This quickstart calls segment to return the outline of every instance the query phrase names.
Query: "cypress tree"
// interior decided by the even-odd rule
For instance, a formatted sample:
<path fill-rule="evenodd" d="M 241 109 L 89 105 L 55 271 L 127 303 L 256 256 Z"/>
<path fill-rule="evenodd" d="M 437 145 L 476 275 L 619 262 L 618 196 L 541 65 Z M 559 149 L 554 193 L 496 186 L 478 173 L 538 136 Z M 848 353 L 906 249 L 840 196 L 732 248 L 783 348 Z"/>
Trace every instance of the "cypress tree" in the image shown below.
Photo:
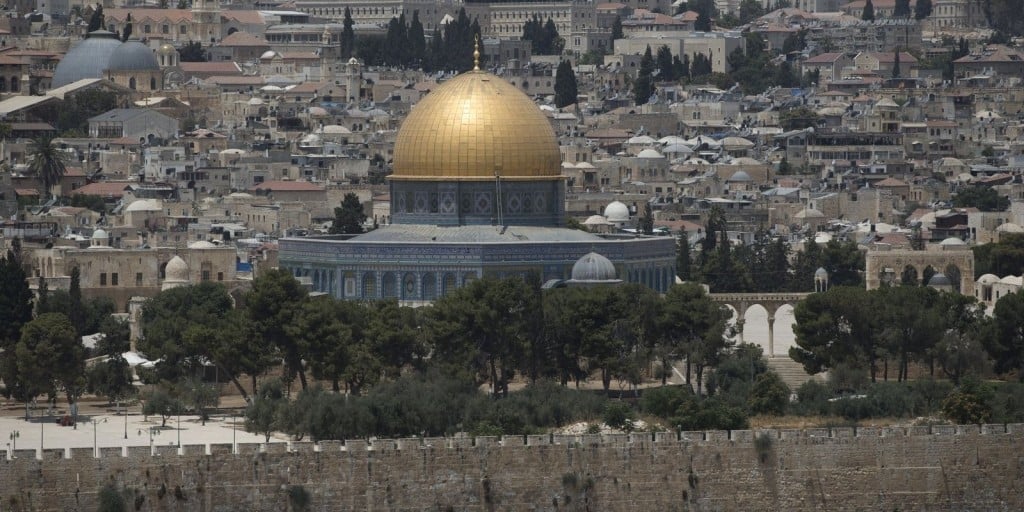
<path fill-rule="evenodd" d="M 681 229 L 678 237 L 677 246 L 676 273 L 680 280 L 687 281 L 691 280 L 692 266 L 691 249 L 685 229 Z"/>
<path fill-rule="evenodd" d="M 419 19 L 418 10 L 414 10 L 412 19 L 408 33 L 410 56 L 411 63 L 415 66 L 422 66 L 425 58 L 426 44 L 424 33 L 423 26 Z"/>
<path fill-rule="evenodd" d="M 617 15 L 614 20 L 612 25 L 611 32 L 612 41 L 625 38 L 624 37 L 621 17 Z"/>
<path fill-rule="evenodd" d="M 932 12 L 932 0 L 918 0 L 915 5 L 915 10 L 914 15 L 915 19 L 920 20 L 924 19 L 930 16 Z"/>
<path fill-rule="evenodd" d="M 654 91 L 654 85 L 652 77 L 654 66 L 654 61 L 650 46 L 648 45 L 641 60 L 640 67 L 637 79 L 634 85 L 634 100 L 636 105 L 642 105 L 647 103 Z"/>
<path fill-rule="evenodd" d="M 555 106 L 560 108 L 577 103 L 578 87 L 574 71 L 569 61 L 563 60 L 559 65 L 556 72 L 555 89 Z"/>
<path fill-rule="evenodd" d="M 353 31 L 354 22 L 351 15 L 351 11 L 349 7 L 346 7 L 344 12 L 343 29 L 340 40 L 341 57 L 347 59 L 351 58 L 354 52 L 355 41 L 354 30 Z"/>
<path fill-rule="evenodd" d="M 861 19 L 865 21 L 874 21 L 875 17 L 874 9 L 873 5 L 872 0 L 866 0 L 862 13 Z"/>

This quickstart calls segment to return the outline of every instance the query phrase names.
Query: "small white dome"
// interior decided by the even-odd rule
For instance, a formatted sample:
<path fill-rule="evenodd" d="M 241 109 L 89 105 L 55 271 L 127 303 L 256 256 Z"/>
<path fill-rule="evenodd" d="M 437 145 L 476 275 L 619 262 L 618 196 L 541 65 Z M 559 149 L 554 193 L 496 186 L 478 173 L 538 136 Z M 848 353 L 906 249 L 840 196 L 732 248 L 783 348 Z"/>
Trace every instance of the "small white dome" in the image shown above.
<path fill-rule="evenodd" d="M 188 247 L 190 249 L 203 249 L 216 248 L 216 245 L 208 241 L 197 241 L 189 244 Z"/>
<path fill-rule="evenodd" d="M 255 97 L 252 98 L 248 100 L 248 105 L 256 106 L 258 105 L 262 105 L 265 103 L 264 102 L 261 98 Z"/>
<path fill-rule="evenodd" d="M 159 211 L 163 210 L 162 201 L 155 199 L 138 199 L 129 204 L 125 209 L 125 212 L 136 212 Z"/>
<path fill-rule="evenodd" d="M 824 218 L 825 216 L 822 212 L 816 209 L 812 208 L 806 208 L 801 210 L 801 211 L 794 215 L 794 218 L 801 219 L 820 218 Z"/>
<path fill-rule="evenodd" d="M 165 268 L 165 282 L 178 283 L 187 283 L 189 280 L 189 269 L 187 264 L 183 259 L 178 256 L 174 256 L 167 264 Z"/>
<path fill-rule="evenodd" d="M 275 58 L 278 55 L 276 51 L 272 50 L 267 50 L 262 54 L 260 58 L 262 60 L 271 59 Z"/>
<path fill-rule="evenodd" d="M 634 145 L 647 145 L 656 143 L 657 141 L 651 137 L 643 135 L 633 137 L 627 140 L 627 144 Z"/>
<path fill-rule="evenodd" d="M 583 225 L 591 226 L 598 225 L 608 225 L 609 223 L 606 218 L 600 215 L 592 215 L 586 219 L 583 223 Z"/>
<path fill-rule="evenodd" d="M 328 114 L 327 110 L 322 107 L 314 106 L 308 108 L 308 112 L 310 116 L 315 117 L 326 117 Z"/>
<path fill-rule="evenodd" d="M 101 229 L 96 229 L 91 236 L 92 240 L 109 240 L 109 235 L 105 230 Z"/>
<path fill-rule="evenodd" d="M 653 149 L 645 149 L 640 151 L 637 157 L 647 159 L 660 159 L 665 157 Z"/>
<path fill-rule="evenodd" d="M 823 279 L 827 279 L 828 277 L 828 273 L 826 269 L 822 267 L 819 267 L 814 273 L 814 277 L 816 278 Z"/>
<path fill-rule="evenodd" d="M 733 159 L 730 163 L 730 165 L 738 166 L 741 165 L 750 165 L 754 166 L 759 165 L 764 165 L 756 159 L 748 157 L 740 157 Z"/>
<path fill-rule="evenodd" d="M 338 135 L 351 134 L 351 131 L 343 126 L 334 124 L 330 125 L 325 125 L 321 131 L 325 134 L 333 134 Z"/>
<path fill-rule="evenodd" d="M 977 282 L 980 285 L 989 285 L 1000 282 L 1000 279 L 996 276 L 990 273 L 980 276 Z"/>
<path fill-rule="evenodd" d="M 1024 233 L 1024 228 L 1017 224 L 1010 222 L 999 225 L 996 230 L 997 232 L 1016 233 Z"/>
<path fill-rule="evenodd" d="M 962 239 L 955 237 L 948 237 L 940 242 L 940 245 L 945 246 L 961 246 L 966 244 Z"/>
<path fill-rule="evenodd" d="M 572 281 L 613 281 L 617 279 L 617 272 L 612 262 L 605 257 L 595 252 L 590 252 L 577 260 L 573 267 L 571 277 Z"/>
<path fill-rule="evenodd" d="M 623 203 L 619 201 L 613 201 L 607 205 L 604 211 L 604 216 L 609 222 L 616 223 L 627 222 L 629 219 L 629 208 Z"/>

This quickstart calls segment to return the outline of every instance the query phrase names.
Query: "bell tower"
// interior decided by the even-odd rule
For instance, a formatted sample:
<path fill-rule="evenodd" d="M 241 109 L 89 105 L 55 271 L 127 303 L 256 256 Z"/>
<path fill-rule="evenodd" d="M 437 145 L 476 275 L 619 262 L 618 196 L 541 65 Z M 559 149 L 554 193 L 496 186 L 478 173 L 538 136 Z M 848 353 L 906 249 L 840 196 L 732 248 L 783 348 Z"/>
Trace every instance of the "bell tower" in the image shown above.
<path fill-rule="evenodd" d="M 192 28 L 195 40 L 206 46 L 218 42 L 221 38 L 221 12 L 219 0 L 193 0 L 191 13 L 193 19 Z"/>

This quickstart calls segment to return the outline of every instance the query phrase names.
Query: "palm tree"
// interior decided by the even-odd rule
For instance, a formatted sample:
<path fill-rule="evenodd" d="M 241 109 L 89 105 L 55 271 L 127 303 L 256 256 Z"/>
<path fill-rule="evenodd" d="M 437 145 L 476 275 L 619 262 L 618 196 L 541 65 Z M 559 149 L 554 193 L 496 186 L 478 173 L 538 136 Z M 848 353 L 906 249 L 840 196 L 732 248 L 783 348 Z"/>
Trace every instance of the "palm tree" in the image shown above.
<path fill-rule="evenodd" d="M 54 145 L 52 135 L 41 135 L 32 140 L 29 147 L 30 168 L 43 183 L 45 190 L 45 195 L 49 196 L 54 185 L 58 184 L 66 171 L 65 154 Z"/>

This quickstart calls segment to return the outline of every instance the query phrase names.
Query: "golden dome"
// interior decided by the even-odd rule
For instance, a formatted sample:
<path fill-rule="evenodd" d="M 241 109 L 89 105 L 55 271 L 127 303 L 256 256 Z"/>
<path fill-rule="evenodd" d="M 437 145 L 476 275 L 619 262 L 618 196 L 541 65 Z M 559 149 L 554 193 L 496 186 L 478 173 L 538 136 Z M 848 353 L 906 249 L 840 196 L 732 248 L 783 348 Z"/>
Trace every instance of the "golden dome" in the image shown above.
<path fill-rule="evenodd" d="M 420 101 L 413 109 L 400 128 L 395 144 L 391 179 L 408 180 L 462 180 L 493 179 L 496 172 L 504 179 L 550 179 L 560 177 L 561 158 L 556 136 L 550 124 L 538 107 L 524 94 L 502 78 L 486 72 L 472 71 L 461 75 L 443 84 Z"/>

